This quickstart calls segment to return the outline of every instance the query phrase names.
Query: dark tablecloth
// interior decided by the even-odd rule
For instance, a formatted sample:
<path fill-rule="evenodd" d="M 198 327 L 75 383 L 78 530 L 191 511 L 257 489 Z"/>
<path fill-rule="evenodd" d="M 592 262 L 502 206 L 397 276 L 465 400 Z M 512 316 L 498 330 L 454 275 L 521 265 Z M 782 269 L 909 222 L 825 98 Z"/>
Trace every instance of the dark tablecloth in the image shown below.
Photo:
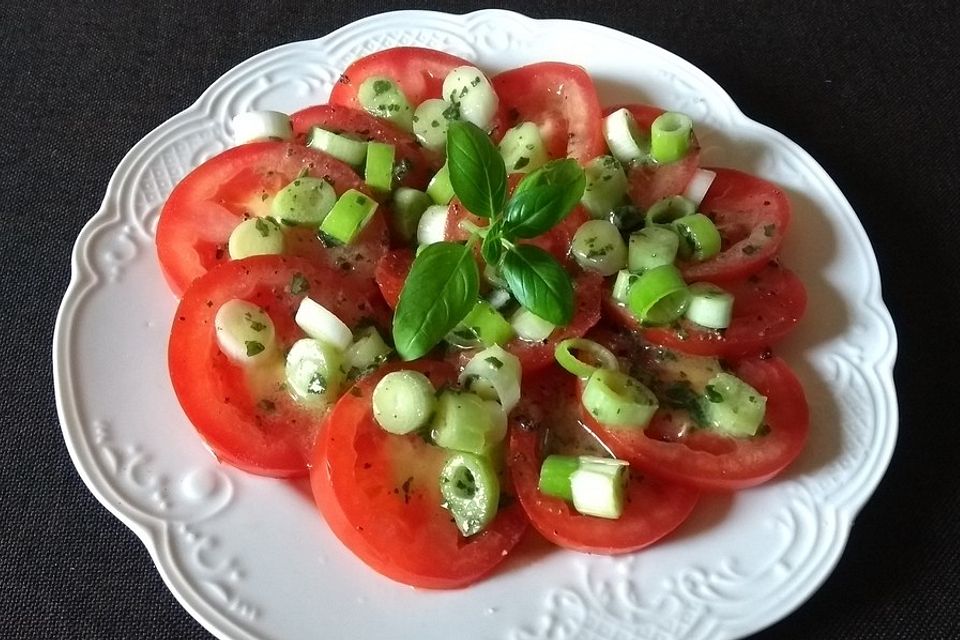
<path fill-rule="evenodd" d="M 900 2 L 870 8 L 832 3 L 543 2 L 511 7 L 538 16 L 592 20 L 643 37 L 688 59 L 718 81 L 748 115 L 786 134 L 815 156 L 838 183 L 859 214 L 878 254 L 886 298 L 899 329 L 901 347 L 896 372 L 901 408 L 901 435 L 893 463 L 878 491 L 857 519 L 844 558 L 824 586 L 798 611 L 755 638 L 795 639 L 960 638 L 960 499 L 956 471 L 960 466 L 960 432 L 953 398 L 960 380 L 954 333 L 958 316 L 958 185 L 960 181 L 957 123 L 960 112 L 960 11 L 955 3 Z M 365 15 L 401 7 L 380 1 L 295 3 L 267 1 L 240 6 L 225 2 L 3 2 L 0 8 L 0 288 L 0 382 L 0 411 L 0 636 L 22 638 L 208 638 L 167 591 L 142 544 L 89 494 L 71 464 L 59 428 L 52 387 L 51 346 L 55 312 L 68 281 L 70 249 L 81 226 L 98 207 L 110 175 L 126 151 L 157 124 L 188 106 L 222 73 L 253 54 L 280 43 L 313 38 Z M 461 12 L 481 7 L 461 2 L 407 5 Z"/>

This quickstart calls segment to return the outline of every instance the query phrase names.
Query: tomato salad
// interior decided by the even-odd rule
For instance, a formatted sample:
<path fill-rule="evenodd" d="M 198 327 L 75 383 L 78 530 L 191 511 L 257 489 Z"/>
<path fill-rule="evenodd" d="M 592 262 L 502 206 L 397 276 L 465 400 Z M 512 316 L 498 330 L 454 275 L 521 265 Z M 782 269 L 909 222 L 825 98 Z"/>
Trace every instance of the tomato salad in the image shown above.
<path fill-rule="evenodd" d="M 789 367 L 771 350 L 794 329 L 807 304 L 804 285 L 778 258 L 790 221 L 790 203 L 779 187 L 736 170 L 702 167 L 694 124 L 688 116 L 641 103 L 602 107 L 587 69 L 557 62 L 541 62 L 489 77 L 468 61 L 439 51 L 405 47 L 376 52 L 349 65 L 328 100 L 293 114 L 254 110 L 233 118 L 235 146 L 197 167 L 174 188 L 161 213 L 157 233 L 159 263 L 179 301 L 168 348 L 173 389 L 197 432 L 221 461 L 252 473 L 277 477 L 309 475 L 317 507 L 338 538 L 368 566 L 394 580 L 424 588 L 459 588 L 494 571 L 529 528 L 563 548 L 606 555 L 637 551 L 671 533 L 695 508 L 701 491 L 736 491 L 770 480 L 800 454 L 807 437 L 808 411 L 802 388 Z"/>

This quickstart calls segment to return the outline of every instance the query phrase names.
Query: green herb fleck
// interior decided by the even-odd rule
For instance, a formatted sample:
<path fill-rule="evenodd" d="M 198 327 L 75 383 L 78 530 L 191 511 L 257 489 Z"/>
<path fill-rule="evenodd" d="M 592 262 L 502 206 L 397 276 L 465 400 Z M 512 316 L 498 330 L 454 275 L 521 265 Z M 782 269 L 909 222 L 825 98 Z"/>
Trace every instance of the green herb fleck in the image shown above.
<path fill-rule="evenodd" d="M 300 273 L 295 273 L 291 279 L 290 288 L 291 295 L 299 295 L 308 291 L 309 289 L 309 281 Z"/>
<path fill-rule="evenodd" d="M 712 403 L 720 403 L 724 401 L 723 395 L 716 389 L 714 385 L 706 385 L 705 390 L 705 395 L 708 400 Z"/>
<path fill-rule="evenodd" d="M 246 351 L 247 357 L 253 357 L 265 350 L 264 346 L 261 342 L 255 341 L 245 341 Z"/>
<path fill-rule="evenodd" d="M 265 220 L 258 218 L 255 223 L 255 227 L 261 236 L 262 237 L 268 237 L 271 231 L 269 225 Z"/>
<path fill-rule="evenodd" d="M 374 91 L 376 96 L 379 96 L 391 90 L 393 84 L 387 80 L 380 79 L 374 81 L 373 86 Z"/>
<path fill-rule="evenodd" d="M 485 361 L 490 364 L 493 368 L 498 370 L 503 367 L 504 364 L 503 361 L 498 358 L 493 356 L 488 356 L 490 357 L 485 358 Z"/>
<path fill-rule="evenodd" d="M 513 166 L 513 170 L 517 171 L 529 165 L 530 161 L 530 158 L 525 156 L 521 156 L 516 161 Z"/>

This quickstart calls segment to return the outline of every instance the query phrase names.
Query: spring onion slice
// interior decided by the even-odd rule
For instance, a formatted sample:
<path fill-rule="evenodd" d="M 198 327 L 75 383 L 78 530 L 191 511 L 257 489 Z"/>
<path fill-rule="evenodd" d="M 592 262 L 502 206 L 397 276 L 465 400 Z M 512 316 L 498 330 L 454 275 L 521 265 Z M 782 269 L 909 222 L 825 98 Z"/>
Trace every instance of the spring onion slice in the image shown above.
<path fill-rule="evenodd" d="M 654 160 L 660 163 L 670 163 L 681 159 L 687 154 L 692 139 L 693 127 L 691 119 L 684 114 L 676 112 L 665 112 L 656 118 L 651 125 L 651 136 L 650 153 Z"/>
<path fill-rule="evenodd" d="M 459 107 L 449 101 L 434 98 L 425 101 L 419 105 L 414 113 L 412 123 L 413 131 L 419 141 L 424 147 L 436 151 L 444 149 L 446 145 L 447 133 L 450 121 L 459 120 Z"/>
<path fill-rule="evenodd" d="M 251 111 L 238 114 L 232 119 L 233 138 L 235 146 L 261 140 L 267 140 L 288 141 L 293 139 L 293 130 L 289 116 L 284 113 L 273 111 Z"/>
<path fill-rule="evenodd" d="M 364 178 L 367 185 L 372 189 L 388 193 L 392 187 L 394 173 L 395 147 L 389 144 L 372 141 L 368 145 L 365 165 Z"/>
<path fill-rule="evenodd" d="M 475 346 L 474 342 L 487 347 L 505 344 L 515 337 L 515 333 L 510 323 L 486 300 L 479 300 L 467 315 L 452 332 L 454 340 L 448 340 L 458 346 Z"/>
<path fill-rule="evenodd" d="M 572 238 L 570 250 L 578 264 L 583 268 L 597 272 L 604 276 L 612 275 L 627 265 L 628 254 L 626 245 L 617 227 L 607 220 L 589 220 L 579 227 Z"/>
<path fill-rule="evenodd" d="M 750 385 L 729 373 L 721 372 L 712 378 L 705 387 L 704 401 L 700 402 L 705 417 L 710 427 L 735 437 L 748 437 L 756 435 L 765 415 L 766 398 Z"/>
<path fill-rule="evenodd" d="M 553 454 L 545 458 L 541 466 L 538 485 L 539 491 L 546 495 L 572 502 L 573 498 L 571 484 L 571 477 L 580 465 L 580 457 Z"/>
<path fill-rule="evenodd" d="M 623 304 L 627 304 L 629 289 L 639 276 L 631 271 L 625 270 L 618 271 L 612 290 L 612 298 L 619 303 Z"/>
<path fill-rule="evenodd" d="M 337 316 L 322 305 L 305 296 L 301 301 L 295 316 L 295 322 L 309 337 L 326 342 L 343 352 L 353 341 L 352 331 Z"/>
<path fill-rule="evenodd" d="M 331 243 L 338 245 L 348 245 L 361 233 L 374 214 L 378 206 L 377 202 L 368 196 L 351 188 L 343 193 L 324 220 L 319 229 L 320 236 Z"/>
<path fill-rule="evenodd" d="M 689 294 L 680 272 L 672 265 L 663 265 L 649 270 L 640 275 L 630 288 L 628 294 L 628 308 L 642 323 L 654 325 L 668 324 L 681 316 L 687 307 Z"/>
<path fill-rule="evenodd" d="M 660 224 L 669 224 L 675 220 L 685 216 L 691 215 L 696 212 L 696 204 L 683 196 L 670 196 L 657 201 L 649 207 L 645 215 L 645 219 L 647 227 Z"/>
<path fill-rule="evenodd" d="M 363 165 L 367 152 L 368 142 L 356 140 L 313 126 L 306 142 L 307 146 L 328 154 L 348 164 L 355 166 Z"/>
<path fill-rule="evenodd" d="M 702 214 L 698 213 L 686 216 L 674 221 L 673 226 L 677 231 L 681 239 L 679 253 L 682 258 L 690 260 L 699 261 L 707 260 L 720 252 L 721 246 L 721 237 L 718 230 L 710 218 Z"/>
<path fill-rule="evenodd" d="M 420 217 L 417 228 L 416 237 L 418 244 L 424 246 L 443 241 L 446 236 L 446 228 L 448 216 L 448 207 L 445 205 L 432 205 L 427 208 Z"/>
<path fill-rule="evenodd" d="M 498 346 L 493 346 L 474 355 L 464 368 L 459 378 L 460 384 L 467 390 L 477 394 L 486 400 L 497 400 L 505 413 L 509 414 L 520 400 L 522 370 L 519 358 Z"/>
<path fill-rule="evenodd" d="M 575 509 L 581 514 L 608 519 L 619 519 L 624 511 L 626 489 L 629 478 L 629 466 L 627 461 L 589 456 L 580 456 L 578 469 L 570 476 L 572 500 Z"/>
<path fill-rule="evenodd" d="M 617 358 L 609 349 L 594 341 L 583 338 L 571 338 L 561 341 L 555 348 L 554 354 L 557 361 L 564 369 L 580 378 L 588 378 L 599 368 L 607 369 L 616 371 L 620 368 Z M 589 355 L 589 359 L 597 364 L 592 364 L 579 358 L 574 352 L 583 352 Z"/>
<path fill-rule="evenodd" d="M 271 219 L 263 218 L 251 218 L 243 221 L 234 228 L 229 237 L 228 244 L 228 252 L 231 259 L 236 260 L 257 255 L 278 255 L 283 253 L 285 243 L 283 233 L 278 224 Z"/>
<path fill-rule="evenodd" d="M 581 199 L 583 205 L 594 218 L 604 218 L 624 201 L 627 191 L 628 183 L 625 171 L 619 161 L 612 156 L 606 155 L 591 160 L 584 168 L 586 183 L 584 193 Z"/>
<path fill-rule="evenodd" d="M 406 243 L 410 243 L 415 240 L 419 223 L 423 214 L 433 203 L 432 199 L 424 192 L 408 187 L 399 187 L 394 192 L 392 201 L 390 225 L 395 234 Z"/>
<path fill-rule="evenodd" d="M 357 97 L 360 106 L 371 115 L 388 120 L 406 131 L 411 131 L 413 110 L 407 98 L 400 87 L 391 79 L 385 76 L 370 76 L 363 81 L 358 88 Z"/>
<path fill-rule="evenodd" d="M 726 328 L 730 325 L 734 300 L 733 295 L 714 284 L 703 282 L 691 284 L 688 288 L 690 294 L 689 303 L 685 313 L 686 318 L 692 322 L 704 327 L 717 330 Z"/>
<path fill-rule="evenodd" d="M 257 305 L 241 299 L 233 299 L 224 303 L 217 311 L 214 321 L 215 332 L 219 348 L 226 357 L 237 364 L 255 364 L 269 360 L 275 348 L 275 327 L 269 315 Z"/>
<path fill-rule="evenodd" d="M 549 158 L 538 126 L 532 122 L 524 122 L 507 130 L 499 144 L 499 150 L 508 173 L 529 173 L 546 164 Z"/>
<path fill-rule="evenodd" d="M 459 530 L 466 538 L 484 530 L 496 517 L 500 496 L 500 486 L 497 473 L 488 459 L 467 453 L 456 453 L 448 458 L 441 471 L 440 478 L 440 491 L 443 498 L 443 505 L 450 511 Z"/>
<path fill-rule="evenodd" d="M 622 428 L 643 429 L 648 425 L 659 405 L 657 398 L 647 387 L 633 377 L 614 370 L 606 369 L 596 369 L 589 377 L 583 391 L 581 400 L 585 409 L 605 426 Z"/>
<path fill-rule="evenodd" d="M 448 165 L 445 163 L 429 182 L 426 191 L 436 205 L 448 205 L 455 195 L 450 179 Z"/>
<path fill-rule="evenodd" d="M 342 367 L 342 354 L 328 343 L 309 338 L 305 338 L 294 343 L 286 357 L 285 381 L 294 398 L 303 403 L 315 407 L 324 407 L 333 403 L 338 397 L 344 378 Z"/>
<path fill-rule="evenodd" d="M 344 352 L 345 365 L 348 379 L 355 380 L 376 369 L 389 357 L 393 350 L 384 340 L 375 327 L 367 326 L 357 331 L 353 342 L 348 346 Z"/>
<path fill-rule="evenodd" d="M 438 396 L 432 424 L 432 439 L 439 446 L 451 450 L 462 451 L 479 455 L 486 455 L 503 440 L 506 434 L 507 424 L 506 414 L 500 404 L 482 398 L 474 393 L 446 390 Z"/>
<path fill-rule="evenodd" d="M 449 101 L 458 105 L 461 119 L 472 123 L 485 131 L 489 131 L 491 122 L 497 111 L 499 104 L 499 99 L 486 76 L 478 68 L 471 66 L 459 66 L 450 71 L 444 80 L 442 88 L 442 96 Z"/>
<path fill-rule="evenodd" d="M 603 121 L 603 134 L 612 155 L 622 163 L 627 164 L 633 162 L 646 160 L 649 156 L 649 140 L 640 130 L 634 117 L 627 108 L 622 108 L 607 116 Z"/>
<path fill-rule="evenodd" d="M 432 415 L 436 404 L 435 389 L 427 377 L 420 372 L 409 370 L 402 370 L 389 373 L 378 382 L 372 394 L 372 405 L 374 418 L 383 429 L 392 434 L 403 435 L 416 431 L 425 426 Z"/>
<path fill-rule="evenodd" d="M 535 314 L 523 307 L 519 307 L 510 318 L 510 323 L 518 336 L 523 340 L 531 342 L 541 342 L 547 339 L 557 326 Z"/>
<path fill-rule="evenodd" d="M 652 226 L 640 230 L 631 234 L 629 240 L 627 265 L 629 270 L 636 273 L 640 273 L 657 267 L 673 264 L 678 253 L 680 240 L 676 231 L 671 227 Z"/>
<path fill-rule="evenodd" d="M 691 201 L 698 207 L 702 202 L 710 188 L 716 177 L 716 172 L 712 171 L 708 169 L 698 168 L 684 190 L 683 196 Z"/>
<path fill-rule="evenodd" d="M 320 225 L 336 203 L 337 197 L 335 190 L 328 182 L 322 179 L 309 176 L 303 176 L 294 180 L 282 188 L 275 196 L 271 204 L 271 211 L 274 217 L 289 226 L 300 225 L 316 227 Z"/>

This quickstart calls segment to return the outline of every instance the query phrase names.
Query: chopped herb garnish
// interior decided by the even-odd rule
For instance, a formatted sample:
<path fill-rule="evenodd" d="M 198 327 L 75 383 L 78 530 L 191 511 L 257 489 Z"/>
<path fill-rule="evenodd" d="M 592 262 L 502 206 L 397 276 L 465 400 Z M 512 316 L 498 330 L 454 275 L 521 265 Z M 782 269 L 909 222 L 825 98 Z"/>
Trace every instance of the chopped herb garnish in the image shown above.
<path fill-rule="evenodd" d="M 504 364 L 502 360 L 494 356 L 490 356 L 486 358 L 485 357 L 485 361 L 490 364 L 493 368 L 498 370 L 503 367 Z"/>
<path fill-rule="evenodd" d="M 245 341 L 246 351 L 247 357 L 252 357 L 264 351 L 265 347 L 261 342 L 255 341 Z"/>
<path fill-rule="evenodd" d="M 260 235 L 263 237 L 268 237 L 271 231 L 269 226 L 267 222 L 263 219 L 258 218 L 255 223 L 255 227 Z"/>
<path fill-rule="evenodd" d="M 373 86 L 374 92 L 376 96 L 382 95 L 384 93 L 390 91 L 392 87 L 392 83 L 387 80 L 379 79 L 374 81 Z"/>
<path fill-rule="evenodd" d="M 705 395 L 708 400 L 712 403 L 720 403 L 724 401 L 723 395 L 712 385 L 706 385 L 705 390 Z"/>
<path fill-rule="evenodd" d="M 298 295 L 307 292 L 309 289 L 309 281 L 300 273 L 295 273 L 291 280 L 290 289 L 291 294 Z"/>
<path fill-rule="evenodd" d="M 513 166 L 513 170 L 519 170 L 527 166 L 530 162 L 530 158 L 525 156 L 520 156 L 516 161 Z"/>

